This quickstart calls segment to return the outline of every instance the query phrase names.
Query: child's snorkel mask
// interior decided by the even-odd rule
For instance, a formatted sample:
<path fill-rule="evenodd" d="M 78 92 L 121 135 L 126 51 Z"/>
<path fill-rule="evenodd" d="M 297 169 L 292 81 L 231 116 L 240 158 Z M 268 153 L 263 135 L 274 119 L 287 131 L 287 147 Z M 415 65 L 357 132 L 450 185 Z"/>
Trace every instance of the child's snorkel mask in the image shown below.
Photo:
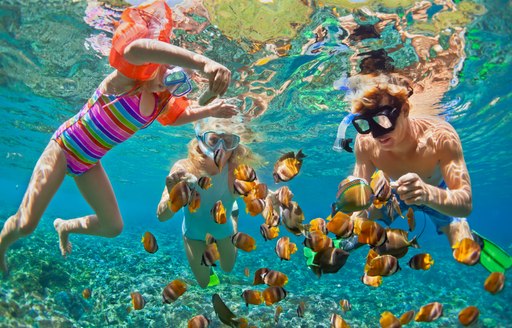
<path fill-rule="evenodd" d="M 233 150 L 237 148 L 240 142 L 240 138 L 238 135 L 230 133 L 224 133 L 208 130 L 204 132 L 201 131 L 201 127 L 199 123 L 195 123 L 195 132 L 198 143 L 201 150 L 205 155 L 215 160 L 215 154 L 221 149 L 225 152 Z"/>
<path fill-rule="evenodd" d="M 192 89 L 192 85 L 188 76 L 185 72 L 181 67 L 175 66 L 176 67 L 171 67 L 166 70 L 163 76 L 162 83 L 166 88 L 171 89 L 170 92 L 174 97 L 180 97 L 184 96 L 189 93 Z"/>

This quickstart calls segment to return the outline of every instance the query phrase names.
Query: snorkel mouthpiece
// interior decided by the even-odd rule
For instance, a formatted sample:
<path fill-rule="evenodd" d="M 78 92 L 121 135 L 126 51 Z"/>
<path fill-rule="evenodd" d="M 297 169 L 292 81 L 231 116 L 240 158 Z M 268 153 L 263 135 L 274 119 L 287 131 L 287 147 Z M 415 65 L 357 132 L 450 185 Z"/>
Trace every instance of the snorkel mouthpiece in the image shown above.
<path fill-rule="evenodd" d="M 347 127 L 351 124 L 353 120 L 358 114 L 349 113 L 340 123 L 339 125 L 336 139 L 332 148 L 334 151 L 341 152 L 344 150 L 352 153 L 353 149 L 351 148 L 350 143 L 354 140 L 351 138 L 345 139 Z"/>

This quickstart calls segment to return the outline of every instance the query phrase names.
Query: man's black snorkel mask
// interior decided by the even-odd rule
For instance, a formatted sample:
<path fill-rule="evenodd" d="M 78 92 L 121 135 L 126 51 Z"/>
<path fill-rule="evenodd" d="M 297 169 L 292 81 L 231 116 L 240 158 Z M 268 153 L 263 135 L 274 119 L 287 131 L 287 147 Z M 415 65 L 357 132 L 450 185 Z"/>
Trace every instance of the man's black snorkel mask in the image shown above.
<path fill-rule="evenodd" d="M 333 146 L 333 150 L 340 152 L 344 150 L 351 152 L 354 150 L 350 147 L 350 143 L 354 140 L 350 138 L 346 140 L 345 136 L 347 127 L 352 124 L 360 134 L 367 134 L 371 132 L 373 137 L 376 138 L 380 137 L 394 130 L 395 128 L 396 122 L 400 114 L 400 108 L 389 106 L 383 106 L 364 114 L 356 114 L 350 113 L 342 120 L 338 128 L 337 137 Z"/>

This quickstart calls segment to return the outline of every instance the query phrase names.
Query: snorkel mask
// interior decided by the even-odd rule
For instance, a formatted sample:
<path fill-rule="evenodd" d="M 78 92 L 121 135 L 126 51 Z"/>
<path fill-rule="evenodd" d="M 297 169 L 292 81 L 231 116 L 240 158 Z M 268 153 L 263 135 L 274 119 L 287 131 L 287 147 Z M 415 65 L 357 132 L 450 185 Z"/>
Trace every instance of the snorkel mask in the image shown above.
<path fill-rule="evenodd" d="M 352 123 L 358 133 L 365 134 L 372 133 L 373 138 L 377 138 L 395 130 L 396 122 L 400 114 L 400 110 L 398 107 L 386 106 L 382 106 L 376 110 L 372 110 L 370 113 L 360 114 L 349 113 L 341 122 L 338 128 L 337 138 L 336 139 L 333 146 L 333 150 L 340 152 L 343 150 L 350 152 L 354 152 L 350 145 L 353 140 L 352 138 L 346 139 L 346 128 Z"/>
<path fill-rule="evenodd" d="M 240 136 L 230 133 L 226 133 L 209 130 L 202 132 L 200 124 L 196 122 L 195 127 L 195 133 L 198 140 L 199 147 L 204 154 L 214 160 L 215 160 L 215 154 L 221 149 L 225 152 L 233 150 L 237 148 L 240 142 Z"/>
<path fill-rule="evenodd" d="M 189 93 L 192 89 L 192 85 L 188 76 L 185 72 L 181 67 L 175 66 L 166 70 L 163 76 L 162 80 L 162 84 L 167 88 L 174 88 L 174 90 L 170 92 L 172 96 L 176 97 L 180 97 L 184 96 Z"/>

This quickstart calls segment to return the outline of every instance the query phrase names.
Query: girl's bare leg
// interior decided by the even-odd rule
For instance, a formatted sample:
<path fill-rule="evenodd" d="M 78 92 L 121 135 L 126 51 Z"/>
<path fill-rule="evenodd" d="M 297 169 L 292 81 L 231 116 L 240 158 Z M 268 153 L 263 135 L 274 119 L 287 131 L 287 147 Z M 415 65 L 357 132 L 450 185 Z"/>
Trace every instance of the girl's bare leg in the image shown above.
<path fill-rule="evenodd" d="M 71 245 L 68 238 L 70 233 L 74 233 L 94 235 L 112 238 L 118 236 L 121 232 L 123 228 L 123 223 L 115 195 L 107 175 L 99 161 L 95 166 L 85 173 L 79 176 L 75 177 L 75 181 L 84 198 L 88 203 L 96 214 L 86 216 L 69 220 L 63 220 L 59 218 L 54 221 L 54 226 L 59 235 L 60 247 L 63 256 L 71 252 Z"/>
<path fill-rule="evenodd" d="M 18 211 L 6 221 L 0 234 L 0 269 L 5 275 L 8 269 L 5 258 L 5 254 L 9 246 L 21 237 L 29 235 L 34 231 L 50 201 L 60 186 L 66 174 L 66 159 L 64 153 L 55 141 L 50 141 L 35 166 L 28 186 Z"/>
<path fill-rule="evenodd" d="M 236 260 L 237 254 L 237 248 L 233 245 L 231 241 L 231 236 L 217 241 L 218 250 L 220 255 L 220 265 L 223 271 L 227 272 L 231 272 L 234 266 Z"/>
<path fill-rule="evenodd" d="M 184 244 L 187 257 L 189 264 L 196 279 L 199 284 L 202 288 L 206 288 L 209 282 L 210 274 L 210 267 L 201 264 L 202 256 L 206 248 L 206 242 L 198 240 L 189 239 L 183 236 Z"/>

